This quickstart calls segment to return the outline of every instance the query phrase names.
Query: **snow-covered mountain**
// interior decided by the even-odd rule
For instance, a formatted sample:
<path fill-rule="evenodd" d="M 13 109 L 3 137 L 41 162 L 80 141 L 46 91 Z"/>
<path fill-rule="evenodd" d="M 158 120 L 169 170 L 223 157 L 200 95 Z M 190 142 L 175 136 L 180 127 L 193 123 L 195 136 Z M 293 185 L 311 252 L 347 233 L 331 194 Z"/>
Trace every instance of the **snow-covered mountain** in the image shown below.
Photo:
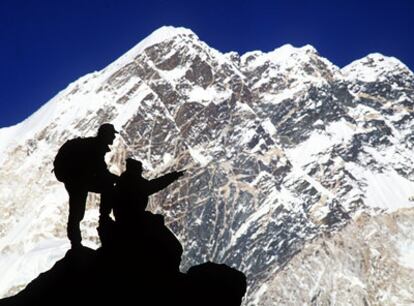
<path fill-rule="evenodd" d="M 412 151 L 414 144 L 414 74 L 396 58 L 371 54 L 340 69 L 323 57 L 310 45 L 299 48 L 287 45 L 268 53 L 256 51 L 240 55 L 234 52 L 224 54 L 208 46 L 189 29 L 164 27 L 156 31 L 105 69 L 87 75 L 71 84 L 29 118 L 16 126 L 0 129 L 0 276 L 0 296 L 8 296 L 18 291 L 39 273 L 49 268 L 70 247 L 66 238 L 67 196 L 63 186 L 51 173 L 53 159 L 59 147 L 69 138 L 94 135 L 101 122 L 112 122 L 121 132 L 107 158 L 112 172 L 120 174 L 123 170 L 125 157 L 132 156 L 142 160 L 149 178 L 174 170 L 188 169 L 182 179 L 150 199 L 150 209 L 165 215 L 168 224 L 182 242 L 184 249 L 182 269 L 209 260 L 230 265 L 246 273 L 249 285 L 244 305 L 307 304 L 325 304 L 348 305 L 356 287 L 359 293 L 351 299 L 354 305 L 413 302 L 414 289 L 407 274 L 413 273 L 414 233 L 412 229 L 413 203 L 409 199 L 414 193 L 414 172 Z M 96 231 L 98 195 L 90 194 L 85 220 L 82 224 L 85 243 L 93 248 L 99 245 Z M 387 285 L 387 278 L 376 286 L 380 272 L 397 279 L 399 289 Z M 350 292 L 344 288 L 351 283 Z"/>

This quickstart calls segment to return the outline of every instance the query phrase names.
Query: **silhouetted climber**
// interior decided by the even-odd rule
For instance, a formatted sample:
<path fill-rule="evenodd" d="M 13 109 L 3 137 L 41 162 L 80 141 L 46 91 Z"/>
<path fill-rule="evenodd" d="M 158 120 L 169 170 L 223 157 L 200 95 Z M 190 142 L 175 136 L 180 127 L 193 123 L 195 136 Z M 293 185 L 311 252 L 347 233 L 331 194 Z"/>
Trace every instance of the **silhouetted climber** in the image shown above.
<path fill-rule="evenodd" d="M 54 172 L 58 180 L 64 183 L 66 189 L 69 195 L 69 215 L 67 227 L 67 234 L 73 248 L 81 247 L 82 236 L 81 238 L 80 224 L 85 214 L 85 208 L 88 192 L 92 192 L 101 193 L 101 207 L 105 199 L 112 190 L 115 182 L 119 178 L 110 172 L 107 168 L 104 157 L 110 150 L 109 145 L 113 144 L 117 132 L 112 124 L 106 123 L 100 126 L 96 137 L 81 138 L 77 138 L 69 140 L 59 149 L 54 161 Z"/>
<path fill-rule="evenodd" d="M 115 200 L 112 208 L 116 221 L 121 223 L 131 221 L 136 223 L 136 218 L 144 212 L 147 206 L 149 196 L 165 188 L 184 174 L 185 171 L 173 172 L 152 180 L 148 180 L 142 177 L 142 163 L 129 157 L 126 161 L 126 171 L 122 173 L 118 180 L 114 189 L 114 194 Z M 107 208 L 105 211 L 109 213 Z"/>
<path fill-rule="evenodd" d="M 144 210 L 147 206 L 149 196 L 165 188 L 184 174 L 183 171 L 170 173 L 158 178 L 152 180 L 148 180 L 142 177 L 142 162 L 130 158 L 126 160 L 126 171 L 121 174 L 115 186 L 111 201 L 107 201 L 101 205 L 110 203 L 111 207 L 106 206 L 101 210 L 102 214 L 99 223 L 98 231 L 103 247 L 107 246 L 120 249 L 126 247 L 131 248 L 130 244 L 133 243 L 133 247 L 136 251 L 132 256 L 143 259 L 148 264 L 154 263 L 162 269 L 174 270 L 178 272 L 183 250 L 181 245 L 175 236 L 164 224 L 164 219 L 162 215 L 156 215 Z M 109 215 L 112 208 L 116 222 L 111 221 Z"/>

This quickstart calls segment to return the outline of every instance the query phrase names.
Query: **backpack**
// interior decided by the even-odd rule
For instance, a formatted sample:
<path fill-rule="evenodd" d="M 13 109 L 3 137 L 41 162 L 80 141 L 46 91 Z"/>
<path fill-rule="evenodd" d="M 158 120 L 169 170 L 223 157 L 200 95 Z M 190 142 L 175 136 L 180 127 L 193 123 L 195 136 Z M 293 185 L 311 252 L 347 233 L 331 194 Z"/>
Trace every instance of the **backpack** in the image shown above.
<path fill-rule="evenodd" d="M 54 168 L 53 171 L 58 181 L 63 182 L 78 175 L 80 170 L 85 166 L 85 156 L 87 149 L 85 145 L 85 139 L 79 137 L 66 141 L 68 142 L 64 143 L 58 151 L 53 163 Z"/>

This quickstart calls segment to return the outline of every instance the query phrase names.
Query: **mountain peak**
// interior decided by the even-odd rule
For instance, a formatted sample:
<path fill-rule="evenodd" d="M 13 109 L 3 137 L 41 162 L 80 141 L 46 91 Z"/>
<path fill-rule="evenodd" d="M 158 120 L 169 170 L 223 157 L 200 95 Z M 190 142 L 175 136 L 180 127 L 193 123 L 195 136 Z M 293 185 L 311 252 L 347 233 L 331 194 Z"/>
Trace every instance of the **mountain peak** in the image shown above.
<path fill-rule="evenodd" d="M 183 27 L 163 26 L 153 32 L 143 40 L 135 47 L 134 48 L 140 47 L 140 48 L 144 49 L 152 45 L 156 44 L 165 40 L 170 39 L 176 36 L 183 35 L 188 36 L 192 35 L 198 38 L 196 34 L 192 31 L 189 29 Z"/>
<path fill-rule="evenodd" d="M 317 50 L 311 45 L 307 44 L 301 47 L 296 47 L 290 44 L 285 44 L 278 48 L 277 48 L 273 51 L 270 53 L 285 53 L 289 54 L 296 53 L 312 53 L 317 54 Z"/>
<path fill-rule="evenodd" d="M 248 52 L 241 57 L 241 62 L 250 70 L 269 65 L 275 68 L 278 73 L 284 73 L 285 75 L 289 75 L 294 79 L 301 78 L 301 81 L 308 80 L 318 81 L 327 78 L 332 78 L 339 69 L 328 60 L 320 55 L 314 47 L 308 44 L 301 47 L 296 47 L 290 44 L 286 44 L 271 51 L 266 53 L 259 51 Z"/>
<path fill-rule="evenodd" d="M 397 74 L 404 73 L 413 74 L 407 66 L 395 57 L 386 56 L 380 53 L 372 53 L 358 60 L 354 61 L 341 69 L 342 73 L 349 79 L 360 80 L 366 82 L 374 82 L 378 80 L 386 75 L 391 74 Z"/>
<path fill-rule="evenodd" d="M 285 44 L 277 48 L 272 51 L 266 53 L 258 50 L 248 52 L 243 55 L 242 58 L 248 58 L 253 55 L 254 57 L 259 56 L 264 59 L 273 62 L 278 62 L 285 61 L 293 56 L 296 57 L 307 56 L 310 54 L 318 54 L 317 50 L 312 46 L 308 44 L 304 46 L 300 47 L 296 47 L 291 44 Z"/>
<path fill-rule="evenodd" d="M 194 32 L 189 29 L 182 27 L 167 26 L 163 26 L 156 30 L 149 35 L 128 51 L 109 66 L 107 67 L 117 67 L 122 66 L 126 64 L 147 48 L 151 46 L 173 38 L 177 36 L 194 36 L 194 38 L 198 39 L 198 36 Z"/>
<path fill-rule="evenodd" d="M 318 55 L 317 50 L 312 46 L 308 44 L 304 46 L 300 47 L 296 47 L 290 44 L 286 44 L 282 46 L 268 53 L 267 52 L 267 57 L 270 61 L 275 62 L 285 62 L 289 61 L 298 62 L 309 62 L 310 56 L 314 55 Z"/>

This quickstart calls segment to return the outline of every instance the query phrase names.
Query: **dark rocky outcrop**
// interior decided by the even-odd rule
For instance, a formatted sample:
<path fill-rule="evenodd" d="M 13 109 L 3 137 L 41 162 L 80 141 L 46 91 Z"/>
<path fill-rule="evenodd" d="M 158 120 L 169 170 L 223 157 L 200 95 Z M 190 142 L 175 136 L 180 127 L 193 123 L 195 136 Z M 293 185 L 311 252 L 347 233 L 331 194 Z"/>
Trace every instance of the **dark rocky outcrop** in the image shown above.
<path fill-rule="evenodd" d="M 181 244 L 165 225 L 162 216 L 146 212 L 138 218 L 134 224 L 120 224 L 108 219 L 100 224 L 99 231 L 103 246 L 96 250 L 84 247 L 72 249 L 48 271 L 41 274 L 22 291 L 15 296 L 0 300 L 0 306 L 37 305 L 177 305 L 183 306 L 206 305 L 221 305 L 225 306 L 240 305 L 246 289 L 246 279 L 244 274 L 225 265 L 208 262 L 191 268 L 186 274 L 179 271 L 182 249 Z"/>

